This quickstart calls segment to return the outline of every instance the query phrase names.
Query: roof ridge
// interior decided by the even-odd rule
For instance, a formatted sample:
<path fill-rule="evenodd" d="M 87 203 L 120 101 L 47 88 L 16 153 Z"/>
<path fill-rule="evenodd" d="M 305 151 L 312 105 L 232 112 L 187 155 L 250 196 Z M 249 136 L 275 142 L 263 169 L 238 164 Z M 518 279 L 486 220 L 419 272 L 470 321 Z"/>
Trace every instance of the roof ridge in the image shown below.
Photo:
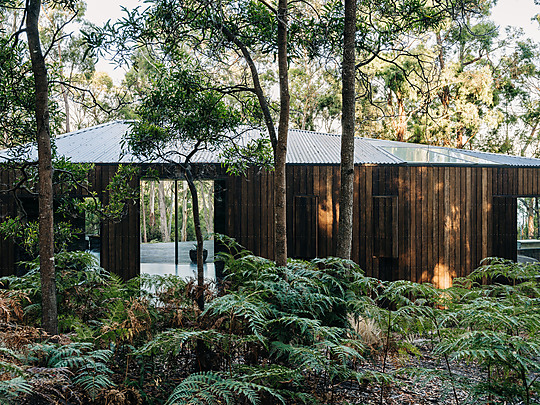
<path fill-rule="evenodd" d="M 302 129 L 292 128 L 291 129 L 290 127 L 289 132 L 294 131 L 304 133 L 309 133 L 319 135 L 324 135 L 337 137 L 341 137 L 341 135 L 339 134 L 335 134 L 331 133 L 314 131 Z"/>

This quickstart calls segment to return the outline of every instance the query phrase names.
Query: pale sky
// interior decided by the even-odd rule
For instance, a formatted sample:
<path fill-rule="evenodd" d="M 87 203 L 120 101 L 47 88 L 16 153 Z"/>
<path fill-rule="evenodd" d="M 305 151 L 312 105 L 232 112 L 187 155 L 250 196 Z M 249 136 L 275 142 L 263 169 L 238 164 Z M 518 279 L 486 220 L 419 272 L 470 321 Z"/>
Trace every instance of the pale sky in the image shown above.
<path fill-rule="evenodd" d="M 535 21 L 530 21 L 534 16 L 540 12 L 540 6 L 535 5 L 533 0 L 499 0 L 492 13 L 492 20 L 501 27 L 501 33 L 503 33 L 505 27 L 509 25 L 523 28 L 527 36 L 540 43 L 540 25 Z M 87 11 L 85 17 L 95 24 L 102 25 L 109 19 L 114 20 L 120 18 L 123 14 L 121 7 L 129 9 L 133 8 L 139 5 L 145 7 L 142 0 L 87 0 Z M 100 61 L 97 66 L 98 70 L 106 71 L 116 82 L 120 81 L 124 74 L 122 69 L 114 69 L 114 66 L 104 61 Z"/>

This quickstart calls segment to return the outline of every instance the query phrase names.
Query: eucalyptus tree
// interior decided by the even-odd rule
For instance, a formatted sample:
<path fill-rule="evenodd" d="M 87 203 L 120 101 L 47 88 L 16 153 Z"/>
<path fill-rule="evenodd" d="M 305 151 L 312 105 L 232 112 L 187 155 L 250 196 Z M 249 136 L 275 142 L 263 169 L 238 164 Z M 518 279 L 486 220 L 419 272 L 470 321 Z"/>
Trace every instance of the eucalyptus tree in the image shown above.
<path fill-rule="evenodd" d="M 382 0 L 373 1 L 363 0 L 347 0 L 344 5 L 341 1 L 329 2 L 321 19 L 326 29 L 319 30 L 319 38 L 316 44 L 322 54 L 327 54 L 330 59 L 342 55 L 343 95 L 342 137 L 340 207 L 340 214 L 338 234 L 338 257 L 350 258 L 352 242 L 352 195 L 354 176 L 354 139 L 355 115 L 349 112 L 355 111 L 354 104 L 358 98 L 372 99 L 372 89 L 369 77 L 364 73 L 364 69 L 377 60 L 395 64 L 398 69 L 402 69 L 396 62 L 401 56 L 418 57 L 410 49 L 414 36 L 427 31 L 440 29 L 446 21 L 466 22 L 465 17 L 477 10 L 481 0 L 462 0 L 423 2 L 412 0 L 401 0 L 397 2 Z M 349 77 L 353 66 L 357 80 L 353 82 Z M 349 56 L 353 45 L 355 51 Z"/>
<path fill-rule="evenodd" d="M 310 2 L 247 0 L 238 1 L 152 0 L 146 10 L 136 9 L 117 24 L 87 35 L 88 42 L 97 47 L 109 43 L 120 54 L 129 54 L 141 46 L 159 47 L 161 55 L 165 57 L 176 49 L 187 49 L 214 77 L 213 88 L 229 96 L 251 112 L 252 119 L 249 124 L 265 127 L 273 151 L 275 174 L 274 190 L 275 236 L 275 259 L 278 265 L 285 266 L 287 258 L 285 168 L 290 109 L 289 72 L 289 62 L 311 45 L 306 33 L 316 14 Z M 277 62 L 279 90 L 279 101 L 277 125 L 272 113 L 273 106 L 270 101 L 271 91 L 263 88 L 258 57 L 265 55 L 273 56 Z M 224 76 L 223 72 L 236 69 L 239 74 Z"/>
<path fill-rule="evenodd" d="M 204 296 L 203 239 L 199 207 L 198 191 L 195 184 L 192 161 L 197 153 L 204 150 L 217 153 L 223 150 L 238 137 L 237 130 L 241 122 L 241 116 L 238 110 L 228 104 L 221 93 L 209 88 L 210 82 L 203 69 L 183 54 L 170 55 L 168 62 L 156 65 L 150 78 L 150 86 L 142 91 L 139 104 L 136 111 L 140 119 L 132 123 L 132 129 L 127 135 L 127 142 L 131 152 L 149 161 L 158 159 L 172 165 L 177 172 L 172 175 L 182 174 L 186 180 L 191 193 L 194 225 L 197 243 L 197 281 L 199 289 L 197 299 L 199 309 L 204 310 Z"/>
<path fill-rule="evenodd" d="M 65 38 L 64 28 L 85 7 L 81 0 L 59 0 L 43 2 L 39 0 L 0 0 L 0 14 L 5 20 L 0 21 L 0 86 L 3 90 L 0 96 L 0 123 L 2 130 L 1 148 L 11 148 L 9 157 L 2 165 L 4 169 L 15 170 L 19 176 L 15 184 L 5 185 L 3 192 L 14 192 L 23 188 L 37 197 L 39 206 L 38 237 L 42 303 L 42 326 L 49 334 L 57 334 L 58 328 L 54 254 L 55 250 L 55 230 L 62 224 L 55 224 L 53 208 L 53 177 L 55 182 L 83 185 L 88 168 L 80 168 L 61 158 L 53 160 L 52 134 L 61 131 L 62 112 L 58 102 L 62 80 L 59 67 L 62 63 L 58 51 L 60 44 Z M 37 145 L 37 162 L 29 160 L 26 152 L 29 145 Z M 45 16 L 42 11 L 48 9 L 61 10 L 57 14 Z M 30 229 L 32 224 L 25 224 L 23 217 L 18 226 Z"/>
<path fill-rule="evenodd" d="M 525 156 L 540 156 L 540 140 L 538 133 L 540 122 L 540 83 L 538 78 L 540 73 L 540 48 L 538 43 L 524 37 L 518 32 L 516 36 L 512 35 L 506 41 L 506 51 L 493 66 L 493 90 L 494 108 L 501 116 L 500 125 L 485 136 L 479 138 L 475 146 L 484 150 L 506 153 L 511 152 Z"/>
<path fill-rule="evenodd" d="M 340 208 L 338 230 L 337 250 L 336 255 L 341 258 L 350 259 L 352 250 L 353 222 L 354 152 L 356 96 L 355 91 L 356 86 L 355 81 L 356 57 L 355 42 L 357 26 L 357 0 L 345 0 L 343 23 L 343 52 L 342 75 L 342 126 L 340 172 L 341 180 L 340 185 L 339 204 Z"/>
<path fill-rule="evenodd" d="M 58 334 L 58 326 L 55 277 L 54 250 L 53 207 L 51 129 L 49 105 L 49 80 L 45 58 L 45 54 L 42 49 L 39 23 L 42 4 L 40 0 L 17 1 L 13 0 L 1 0 L 0 8 L 4 9 L 17 10 L 14 16 L 13 26 L 19 27 L 9 38 L 5 51 L 21 58 L 19 37 L 25 33 L 28 50 L 28 57 L 32 73 L 25 78 L 26 84 L 33 83 L 32 107 L 35 123 L 27 123 L 29 129 L 33 129 L 34 138 L 38 151 L 39 202 L 39 249 L 42 296 L 42 327 L 51 334 Z M 72 7 L 74 3 L 66 1 L 65 6 Z M 9 102 L 3 107 L 9 110 L 10 106 Z"/>

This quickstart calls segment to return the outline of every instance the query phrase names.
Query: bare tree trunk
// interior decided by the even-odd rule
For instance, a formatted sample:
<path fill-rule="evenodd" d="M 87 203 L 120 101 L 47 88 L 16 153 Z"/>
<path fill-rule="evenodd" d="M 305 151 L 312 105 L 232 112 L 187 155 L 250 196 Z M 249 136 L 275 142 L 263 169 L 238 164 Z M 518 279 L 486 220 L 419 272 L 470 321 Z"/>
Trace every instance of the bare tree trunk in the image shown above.
<path fill-rule="evenodd" d="M 15 34 L 18 30 L 17 20 L 18 16 L 18 11 L 19 10 L 15 9 L 13 11 L 12 31 L 11 33 L 12 35 Z"/>
<path fill-rule="evenodd" d="M 150 187 L 149 200 L 149 206 L 150 210 L 149 211 L 149 226 L 154 228 L 155 224 L 155 184 L 154 180 L 149 182 Z"/>
<path fill-rule="evenodd" d="M 534 218 L 534 198 L 530 198 L 527 204 L 527 214 L 528 218 L 527 221 L 528 227 L 527 225 L 528 230 L 527 235 L 528 239 L 530 239 L 534 238 L 535 233 Z"/>
<path fill-rule="evenodd" d="M 204 182 L 201 182 L 201 196 L 203 209 L 203 213 L 206 229 L 207 235 L 212 235 L 214 231 L 213 230 L 213 220 L 212 216 L 213 212 L 212 196 L 213 192 L 213 183 L 210 184 L 207 191 L 204 186 L 205 186 Z"/>
<path fill-rule="evenodd" d="M 170 209 L 168 217 L 168 230 L 170 239 L 173 240 L 172 235 L 173 221 L 173 217 L 175 210 L 175 203 L 174 186 L 174 182 L 170 182 L 170 190 L 171 200 Z M 177 230 L 175 230 L 176 234 Z"/>
<path fill-rule="evenodd" d="M 160 219 L 160 230 L 162 237 L 162 242 L 170 242 L 170 236 L 168 232 L 167 216 L 165 200 L 164 181 L 159 181 L 158 188 L 158 200 Z"/>
<path fill-rule="evenodd" d="M 533 140 L 534 139 L 537 128 L 540 123 L 540 122 L 537 122 L 532 126 L 530 135 L 528 136 L 526 141 L 522 147 L 521 150 L 520 156 L 525 156 L 527 148 L 529 147 Z"/>
<path fill-rule="evenodd" d="M 396 134 L 396 140 L 403 142 L 405 139 L 407 131 L 407 126 L 408 120 L 407 116 L 405 112 L 404 101 L 400 94 L 397 94 L 398 119 L 397 123 Z"/>
<path fill-rule="evenodd" d="M 68 94 L 68 90 L 64 84 L 60 84 L 60 88 L 62 93 L 65 111 L 65 132 L 67 133 L 71 132 L 70 119 L 69 101 Z M 62 52 L 60 42 L 58 42 L 57 47 L 59 63 L 60 71 L 60 75 L 63 79 L 64 75 L 62 56 Z M 51 17 L 47 12 L 46 7 L 42 7 L 44 14 L 50 22 L 53 27 L 55 26 L 55 23 Z"/>
<path fill-rule="evenodd" d="M 301 129 L 304 130 L 306 129 L 307 121 L 307 116 L 311 102 L 315 97 L 316 93 L 312 89 L 312 82 L 313 72 L 310 72 L 309 65 L 306 61 L 304 64 L 304 70 L 308 75 L 307 84 L 306 88 L 307 92 L 303 105 L 302 116 Z"/>
<path fill-rule="evenodd" d="M 443 116 L 445 119 L 448 115 L 449 104 L 450 98 L 450 92 L 449 88 L 446 84 L 445 86 L 443 86 L 439 95 L 440 100 L 443 108 Z M 440 37 L 440 32 L 436 32 L 436 38 L 437 44 L 439 48 L 439 52 L 438 56 L 440 65 L 441 72 L 444 70 L 445 66 L 444 53 L 444 49 L 441 36 Z"/>
<path fill-rule="evenodd" d="M 260 105 L 273 149 L 275 170 L 274 179 L 274 213 L 275 217 L 274 259 L 278 266 L 285 266 L 287 258 L 286 211 L 285 165 L 286 161 L 289 109 L 290 104 L 289 99 L 287 61 L 287 41 L 286 0 L 279 0 L 277 16 L 278 20 L 278 59 L 280 90 L 280 123 L 277 136 L 269 106 L 262 88 L 257 68 L 246 45 L 236 37 L 234 33 L 222 24 L 219 27 L 228 40 L 236 45 L 240 50 L 250 69 L 254 90 Z"/>
<path fill-rule="evenodd" d="M 277 146 L 274 151 L 275 169 L 274 202 L 275 200 L 275 257 L 276 265 L 282 267 L 286 266 L 287 261 L 286 206 L 286 164 L 287 144 L 289 121 L 290 99 L 288 79 L 287 42 L 288 19 L 287 12 L 287 0 L 279 0 L 277 13 L 278 25 L 278 35 L 277 39 L 278 55 L 279 86 L 280 88 L 280 110 L 278 132 Z"/>
<path fill-rule="evenodd" d="M 343 102 L 342 121 L 341 154 L 341 163 L 340 167 L 341 177 L 339 204 L 339 218 L 337 247 L 336 256 L 346 259 L 350 259 L 352 247 L 353 223 L 353 196 L 354 174 L 354 145 L 355 123 L 355 44 L 356 22 L 356 0 L 345 0 L 345 15 L 342 78 L 342 98 Z"/>
<path fill-rule="evenodd" d="M 142 241 L 143 243 L 147 243 L 148 241 L 147 237 L 146 220 L 145 204 L 144 199 L 145 195 L 144 184 L 143 182 L 141 185 L 141 207 L 143 224 L 142 225 Z"/>
<path fill-rule="evenodd" d="M 183 190 L 182 195 L 182 220 L 181 237 L 181 241 L 187 241 L 187 231 L 188 215 L 187 196 L 188 192 L 188 188 L 184 188 L 183 184 L 182 186 Z"/>
<path fill-rule="evenodd" d="M 203 239 L 200 221 L 200 215 L 198 201 L 198 194 L 191 171 L 188 168 L 185 172 L 185 175 L 192 198 L 193 217 L 197 244 L 197 287 L 198 285 L 197 303 L 200 310 L 204 310 L 204 279 L 203 256 Z"/>
<path fill-rule="evenodd" d="M 41 47 L 39 33 L 39 16 L 41 5 L 41 0 L 28 0 L 27 8 L 26 30 L 31 61 L 35 82 L 35 91 L 36 103 L 35 107 L 37 131 L 39 191 L 39 239 L 40 267 L 42 298 L 42 327 L 50 334 L 54 335 L 58 334 L 58 322 L 56 294 L 54 250 L 53 215 L 52 159 L 48 102 L 48 80 L 45 62 Z"/>
<path fill-rule="evenodd" d="M 70 114 L 69 103 L 68 92 L 64 85 L 61 85 L 61 89 L 63 94 L 64 105 L 65 109 L 65 129 L 66 133 L 67 133 L 71 132 L 70 121 Z"/>

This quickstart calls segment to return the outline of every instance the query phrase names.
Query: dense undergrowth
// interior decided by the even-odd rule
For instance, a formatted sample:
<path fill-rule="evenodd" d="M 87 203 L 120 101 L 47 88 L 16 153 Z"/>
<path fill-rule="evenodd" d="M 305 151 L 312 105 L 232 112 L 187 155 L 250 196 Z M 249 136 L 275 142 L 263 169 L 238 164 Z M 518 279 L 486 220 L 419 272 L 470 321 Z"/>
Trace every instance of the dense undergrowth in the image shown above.
<path fill-rule="evenodd" d="M 50 337 L 39 329 L 40 309 L 39 269 L 31 262 L 26 277 L 3 277 L 0 293 L 0 403 L 27 404 L 234 404 L 355 403 L 354 398 L 343 399 L 342 390 L 354 384 L 358 389 L 379 385 L 383 404 L 385 389 L 402 381 L 401 375 L 427 382 L 434 379 L 443 387 L 444 403 L 540 403 L 540 312 L 539 267 L 492 259 L 465 279 L 454 280 L 454 287 L 445 290 L 404 281 L 384 282 L 367 277 L 353 263 L 333 258 L 290 262 L 287 268 L 278 268 L 270 261 L 254 256 L 229 240 L 230 254 L 224 255 L 227 278 L 220 286 L 211 285 L 204 291 L 207 305 L 202 313 L 195 305 L 197 290 L 193 284 L 173 276 L 142 276 L 126 283 L 99 267 L 91 255 L 78 252 L 57 254 L 59 315 L 62 335 Z M 486 378 L 473 381 L 456 372 L 456 366 L 476 366 Z M 409 359 L 426 355 L 439 360 L 419 367 Z M 399 367 L 387 367 L 394 358 L 398 360 Z"/>

